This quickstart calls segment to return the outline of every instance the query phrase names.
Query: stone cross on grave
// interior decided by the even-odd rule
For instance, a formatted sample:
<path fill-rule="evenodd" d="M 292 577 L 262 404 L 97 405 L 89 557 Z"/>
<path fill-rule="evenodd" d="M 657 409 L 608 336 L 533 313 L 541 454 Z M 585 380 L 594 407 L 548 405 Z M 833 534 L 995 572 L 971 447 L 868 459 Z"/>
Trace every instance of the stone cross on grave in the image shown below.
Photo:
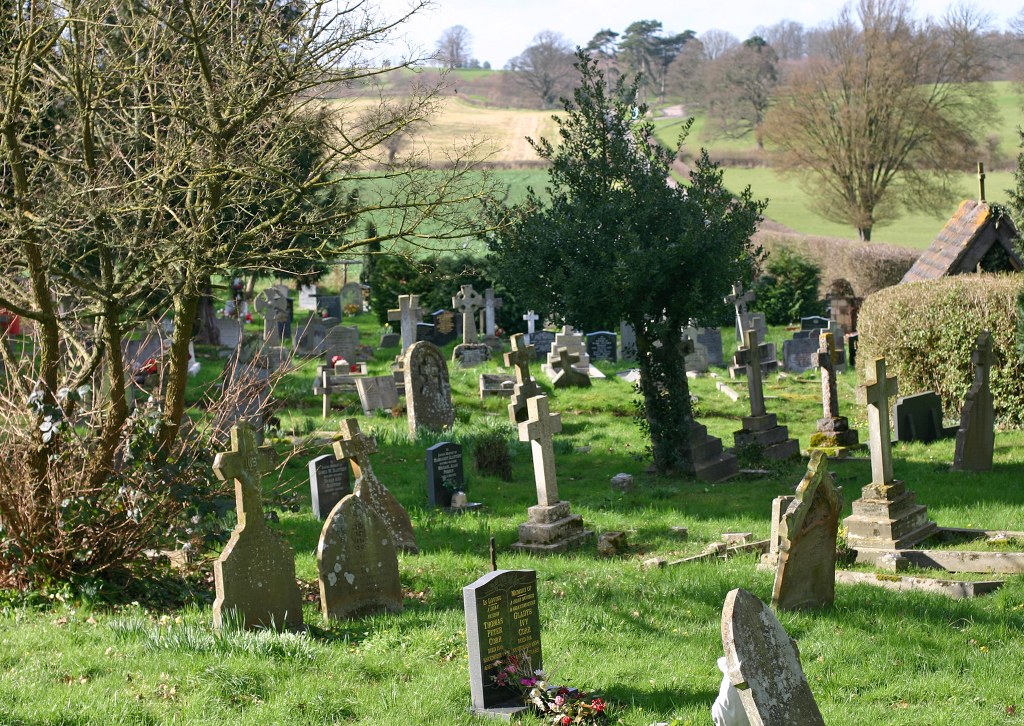
<path fill-rule="evenodd" d="M 459 292 L 452 299 L 452 306 L 461 313 L 463 320 L 463 344 L 476 343 L 478 339 L 475 320 L 475 313 L 482 306 L 483 298 L 473 289 L 472 285 L 462 285 Z"/>
<path fill-rule="evenodd" d="M 724 298 L 725 303 L 734 305 L 736 318 L 736 338 L 739 343 L 743 344 L 743 332 L 747 326 L 747 304 L 751 302 L 755 299 L 755 295 L 753 291 L 744 292 L 742 283 L 737 283 L 732 286 L 732 293 Z"/>
<path fill-rule="evenodd" d="M 503 298 L 495 297 L 495 292 L 493 288 L 489 288 L 485 290 L 485 335 L 489 337 L 495 336 L 496 324 L 496 311 L 503 307 Z"/>
<path fill-rule="evenodd" d="M 858 390 L 859 398 L 867 405 L 868 413 L 869 445 L 871 457 L 872 484 L 878 486 L 889 484 L 893 479 L 891 446 L 889 398 L 899 395 L 897 377 L 886 377 L 885 358 L 874 358 L 873 371 L 868 371 L 869 379 Z"/>
<path fill-rule="evenodd" d="M 819 335 L 819 348 L 817 356 L 817 362 L 821 372 L 821 377 L 823 412 L 824 418 L 834 419 L 839 417 L 839 411 L 836 372 L 836 365 L 841 361 L 841 354 L 835 348 L 833 332 L 824 332 Z"/>
<path fill-rule="evenodd" d="M 399 309 L 388 309 L 388 321 L 400 321 L 402 353 L 416 341 L 417 324 L 422 318 L 422 310 L 419 306 L 419 295 L 399 295 Z"/>
<path fill-rule="evenodd" d="M 528 344 L 531 342 L 531 337 L 535 331 L 535 323 L 539 320 L 539 316 L 532 310 L 529 311 L 521 317 L 527 324 L 527 333 L 524 341 Z"/>
<path fill-rule="evenodd" d="M 744 335 L 745 350 L 741 349 L 737 354 L 738 362 L 746 366 L 746 370 L 748 385 L 748 393 L 750 401 L 752 417 L 765 416 L 766 412 L 763 393 L 759 333 L 755 330 L 745 330 Z"/>
<path fill-rule="evenodd" d="M 261 500 L 261 479 L 263 474 L 271 470 L 276 462 L 276 455 L 271 445 L 257 446 L 254 430 L 247 419 L 241 419 L 231 430 L 231 451 L 218 453 L 213 464 L 213 471 L 220 481 L 234 480 L 236 497 L 237 518 L 240 528 L 265 526 Z"/>
<path fill-rule="evenodd" d="M 517 383 L 523 385 L 532 380 L 529 371 L 529 362 L 535 359 L 535 347 L 526 343 L 524 334 L 514 334 L 511 339 L 512 351 L 504 354 L 504 361 L 506 366 L 514 367 Z"/>
<path fill-rule="evenodd" d="M 562 429 L 560 414 L 549 412 L 547 396 L 535 396 L 528 400 L 528 420 L 518 424 L 519 440 L 531 443 L 538 502 L 539 506 L 548 506 L 556 504 L 560 501 L 558 495 L 553 446 L 553 435 Z"/>
<path fill-rule="evenodd" d="M 374 478 L 369 456 L 378 452 L 376 440 L 361 432 L 357 419 L 345 419 L 340 426 L 342 438 L 334 442 L 335 458 L 340 459 L 348 459 L 351 465 L 356 479 L 356 489 L 361 486 L 364 478 Z"/>
<path fill-rule="evenodd" d="M 993 343 L 991 334 L 985 331 L 977 339 L 977 346 L 972 355 L 972 363 L 975 367 L 975 371 L 974 386 L 983 386 L 987 391 L 989 387 L 991 367 L 998 362 L 993 349 Z"/>

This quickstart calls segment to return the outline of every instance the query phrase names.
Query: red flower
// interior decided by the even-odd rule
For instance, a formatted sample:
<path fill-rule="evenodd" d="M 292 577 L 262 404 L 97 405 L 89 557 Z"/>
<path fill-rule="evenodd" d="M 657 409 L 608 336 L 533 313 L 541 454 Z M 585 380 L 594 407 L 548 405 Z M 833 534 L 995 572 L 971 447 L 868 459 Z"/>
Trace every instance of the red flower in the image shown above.
<path fill-rule="evenodd" d="M 567 715 L 563 716 L 560 722 L 561 726 L 570 726 L 572 721 L 571 717 Z"/>
<path fill-rule="evenodd" d="M 605 713 L 606 705 L 601 698 L 596 698 L 591 702 L 591 706 L 597 713 Z"/>

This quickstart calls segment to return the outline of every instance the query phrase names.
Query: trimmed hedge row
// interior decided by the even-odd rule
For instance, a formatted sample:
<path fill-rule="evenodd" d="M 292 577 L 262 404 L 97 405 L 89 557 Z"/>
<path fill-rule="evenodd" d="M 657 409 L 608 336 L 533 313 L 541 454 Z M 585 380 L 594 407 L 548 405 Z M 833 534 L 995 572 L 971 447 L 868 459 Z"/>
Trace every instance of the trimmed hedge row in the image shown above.
<path fill-rule="evenodd" d="M 970 274 L 900 285 L 877 292 L 866 300 L 860 312 L 858 368 L 862 374 L 875 356 L 886 357 L 888 371 L 898 376 L 901 396 L 933 389 L 942 399 L 945 417 L 957 420 L 974 375 L 971 358 L 980 331 L 988 330 L 993 334 L 994 351 L 998 362 L 991 370 L 991 386 L 997 418 L 1004 424 L 1020 427 L 1024 422 L 1024 363 L 1017 347 L 1018 324 L 1020 319 L 1018 301 L 1024 279 L 1017 275 L 995 274 Z"/>
<path fill-rule="evenodd" d="M 762 228 L 754 237 L 754 241 L 770 253 L 774 250 L 785 248 L 810 260 L 821 268 L 821 285 L 819 291 L 823 299 L 834 280 L 842 278 L 850 282 L 856 295 L 863 298 L 881 289 L 897 284 L 914 263 L 920 254 L 919 250 L 872 242 L 862 242 L 837 238 L 807 236 Z"/>

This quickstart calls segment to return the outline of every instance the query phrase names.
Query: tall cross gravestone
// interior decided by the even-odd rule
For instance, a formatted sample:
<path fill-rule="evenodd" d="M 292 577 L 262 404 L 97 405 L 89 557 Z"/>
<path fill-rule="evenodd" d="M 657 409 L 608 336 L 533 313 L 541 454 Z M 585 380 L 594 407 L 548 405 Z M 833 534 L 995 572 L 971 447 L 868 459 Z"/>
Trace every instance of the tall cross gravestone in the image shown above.
<path fill-rule="evenodd" d="M 356 478 L 353 488 L 353 494 L 359 497 L 381 518 L 392 534 L 396 547 L 410 553 L 418 553 L 418 547 L 410 519 L 406 511 L 390 491 L 380 483 L 373 471 L 369 456 L 378 452 L 376 440 L 361 433 L 357 419 L 347 419 L 341 423 L 341 439 L 334 442 L 334 450 L 336 458 L 349 460 Z"/>
<path fill-rule="evenodd" d="M 887 376 L 884 358 L 875 358 L 867 381 L 857 391 L 867 406 L 868 431 L 871 460 L 872 482 L 863 488 L 861 497 L 852 504 L 852 515 L 844 520 L 850 547 L 857 550 L 857 561 L 874 561 L 882 551 L 911 547 L 932 534 L 936 529 L 935 524 L 928 520 L 926 507 L 915 503 L 916 495 L 893 477 L 891 439 L 889 424 L 889 399 L 898 394 L 897 378 Z"/>
<path fill-rule="evenodd" d="M 530 441 L 533 461 L 538 504 L 528 509 L 529 521 L 519 526 L 519 542 L 512 544 L 513 548 L 538 553 L 561 552 L 592 537 L 594 532 L 583 529 L 582 516 L 571 514 L 569 502 L 559 500 L 554 457 L 553 436 L 561 430 L 561 415 L 549 413 L 547 396 L 536 396 L 528 400 L 528 420 L 517 424 L 520 441 Z"/>
<path fill-rule="evenodd" d="M 516 379 L 511 400 L 508 409 L 510 420 L 515 424 L 526 420 L 528 415 L 527 408 L 527 399 L 542 394 L 541 390 L 529 372 L 529 362 L 535 359 L 535 348 L 526 341 L 526 337 L 522 334 L 514 334 L 511 340 L 512 351 L 504 354 L 504 361 L 506 366 L 514 367 Z"/>
<path fill-rule="evenodd" d="M 725 303 L 735 306 L 736 330 L 736 338 L 738 343 L 743 344 L 743 339 L 744 331 L 749 327 L 747 319 L 747 304 L 754 300 L 755 296 L 753 291 L 748 291 L 744 292 L 742 283 L 737 283 L 732 286 L 732 293 L 724 298 Z"/>
<path fill-rule="evenodd" d="M 522 316 L 523 320 L 527 322 L 527 332 L 525 337 L 525 341 L 528 345 L 531 341 L 531 337 L 535 332 L 535 323 L 539 320 L 539 316 L 532 310 L 530 310 Z"/>
<path fill-rule="evenodd" d="M 266 526 L 261 503 L 261 476 L 273 467 L 276 456 L 271 446 L 257 446 L 254 432 L 248 421 L 243 419 L 231 429 L 231 451 L 218 453 L 213 464 L 213 472 L 222 481 L 234 480 L 238 521 L 226 546 L 214 565 L 216 596 L 213 608 L 213 623 L 215 628 L 223 628 L 225 613 L 233 612 L 248 629 L 273 627 L 278 630 L 302 626 L 302 598 L 295 579 L 294 552 L 282 538 Z"/>
<path fill-rule="evenodd" d="M 403 354 L 416 340 L 417 324 L 422 319 L 422 311 L 419 305 L 419 295 L 399 295 L 399 308 L 388 310 L 388 321 L 399 321 L 401 332 L 401 341 Z"/>
<path fill-rule="evenodd" d="M 748 391 L 750 400 L 751 414 L 742 418 L 743 427 L 740 431 L 734 432 L 734 442 L 737 447 L 755 447 L 763 456 L 779 460 L 798 456 L 800 451 L 798 442 L 788 437 L 788 428 L 778 424 L 776 415 L 767 413 L 764 400 L 759 336 L 757 330 L 746 330 L 744 334 L 745 347 L 737 351 L 737 358 L 743 361 L 747 368 Z M 692 350 L 693 341 L 688 341 Z"/>
<path fill-rule="evenodd" d="M 817 362 L 820 369 L 823 412 L 823 417 L 817 421 L 817 432 L 811 435 L 809 449 L 823 451 L 831 456 L 843 456 L 852 451 L 860 448 L 858 431 L 850 429 L 847 418 L 839 415 L 838 393 L 836 371 L 837 366 L 842 360 L 842 354 L 836 350 L 833 332 L 824 332 L 819 335 L 819 347 L 817 355 Z"/>
<path fill-rule="evenodd" d="M 485 313 L 485 335 L 489 337 L 495 336 L 496 326 L 496 311 L 503 307 L 503 298 L 497 297 L 493 288 L 487 288 L 484 295 Z"/>
<path fill-rule="evenodd" d="M 452 306 L 462 314 L 463 328 L 463 343 L 467 344 L 476 343 L 478 339 L 475 318 L 476 311 L 480 309 L 482 302 L 481 296 L 473 289 L 472 285 L 462 285 L 459 292 L 452 299 Z"/>
<path fill-rule="evenodd" d="M 961 414 L 960 426 L 957 434 L 953 465 L 955 470 L 980 471 L 991 471 L 994 448 L 994 404 L 989 384 L 991 367 L 997 362 L 993 349 L 992 335 L 987 331 L 983 331 L 977 338 L 976 348 L 972 356 L 972 362 L 975 368 L 974 381 L 968 393 Z"/>

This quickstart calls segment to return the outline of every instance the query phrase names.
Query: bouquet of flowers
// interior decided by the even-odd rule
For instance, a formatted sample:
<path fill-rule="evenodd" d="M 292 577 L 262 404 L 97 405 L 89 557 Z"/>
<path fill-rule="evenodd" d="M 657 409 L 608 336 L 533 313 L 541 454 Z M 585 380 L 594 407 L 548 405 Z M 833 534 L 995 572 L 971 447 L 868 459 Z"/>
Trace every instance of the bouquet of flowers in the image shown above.
<path fill-rule="evenodd" d="M 581 724 L 600 725 L 608 723 L 607 705 L 603 699 L 575 688 L 550 685 L 543 670 L 532 668 L 528 657 L 511 654 L 496 664 L 500 669 L 493 679 L 497 686 L 517 691 L 525 704 L 532 707 L 553 726 L 571 726 Z"/>

